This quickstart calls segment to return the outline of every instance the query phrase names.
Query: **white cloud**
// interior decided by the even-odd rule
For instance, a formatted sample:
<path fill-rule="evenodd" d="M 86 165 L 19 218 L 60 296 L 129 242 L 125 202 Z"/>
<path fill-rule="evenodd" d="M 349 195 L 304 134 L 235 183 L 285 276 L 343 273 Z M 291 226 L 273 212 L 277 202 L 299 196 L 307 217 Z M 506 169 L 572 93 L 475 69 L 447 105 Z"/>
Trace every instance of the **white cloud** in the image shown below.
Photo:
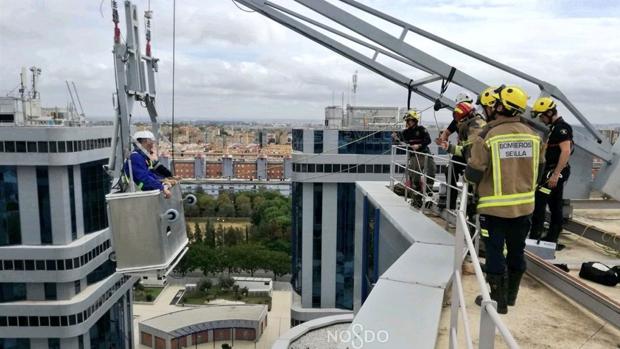
<path fill-rule="evenodd" d="M 241 12 L 229 1 L 187 1 L 177 2 L 176 116 L 191 118 L 322 118 L 324 107 L 332 102 L 332 93 L 338 103 L 354 71 L 359 70 L 358 104 L 405 105 L 406 90 L 258 14 Z M 618 77 L 620 70 L 620 41 L 612 39 L 620 32 L 619 6 L 603 2 L 599 8 L 587 8 L 577 2 L 563 2 L 491 0 L 441 1 L 368 0 L 363 2 L 473 50 L 557 85 L 593 122 L 613 122 L 620 109 L 617 97 Z M 17 85 L 20 66 L 38 65 L 43 69 L 41 87 L 44 104 L 64 105 L 68 101 L 63 80 L 75 80 L 87 114 L 99 116 L 111 116 L 111 95 L 114 90 L 112 55 L 112 26 L 108 1 L 103 1 L 104 19 L 99 12 L 100 1 L 0 1 L 0 94 Z M 172 10 L 171 1 L 153 0 L 150 5 L 154 11 L 153 30 L 154 52 L 161 59 L 158 80 L 158 105 L 163 118 L 171 114 Z M 410 33 L 407 41 L 487 83 L 512 82 L 504 74 L 432 44 L 427 40 Z M 413 73 L 401 64 L 389 63 L 392 67 L 415 78 L 425 74 Z M 308 14 L 307 10 L 290 0 L 277 1 Z M 140 14 L 146 8 L 147 0 L 136 1 Z M 416 105 L 428 106 L 430 102 L 415 98 Z M 456 94 L 459 89 L 452 87 L 447 94 Z M 448 113 L 443 112 L 439 115 L 445 119 Z M 399 32 L 391 27 L 389 33 Z"/>

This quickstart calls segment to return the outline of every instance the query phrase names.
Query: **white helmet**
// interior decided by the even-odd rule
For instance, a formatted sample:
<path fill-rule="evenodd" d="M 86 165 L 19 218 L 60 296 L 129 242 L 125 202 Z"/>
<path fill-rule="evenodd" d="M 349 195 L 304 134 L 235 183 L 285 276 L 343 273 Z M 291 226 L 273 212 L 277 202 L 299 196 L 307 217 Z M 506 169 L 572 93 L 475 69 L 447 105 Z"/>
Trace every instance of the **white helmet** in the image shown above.
<path fill-rule="evenodd" d="M 475 102 L 474 101 L 468 93 L 462 92 L 458 94 L 455 99 L 456 104 L 463 102 L 471 103 Z"/>
<path fill-rule="evenodd" d="M 133 137 L 135 141 L 138 141 L 138 139 L 149 139 L 155 141 L 155 137 L 153 133 L 152 132 L 147 130 L 142 130 L 144 131 L 138 131 L 134 133 Z"/>

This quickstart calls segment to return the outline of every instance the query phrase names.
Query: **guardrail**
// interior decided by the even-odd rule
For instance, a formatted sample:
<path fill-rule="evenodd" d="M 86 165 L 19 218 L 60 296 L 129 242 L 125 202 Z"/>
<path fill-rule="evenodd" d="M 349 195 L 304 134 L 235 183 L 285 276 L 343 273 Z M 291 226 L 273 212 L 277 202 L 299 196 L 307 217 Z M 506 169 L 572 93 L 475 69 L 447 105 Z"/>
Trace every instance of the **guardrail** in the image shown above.
<path fill-rule="evenodd" d="M 409 193 L 413 194 L 412 203 L 416 197 L 422 199 L 421 210 L 427 210 L 426 203 L 430 202 L 438 206 L 439 200 L 428 183 L 435 181 L 447 189 L 447 199 L 445 211 L 455 216 L 456 229 L 455 234 L 455 255 L 451 291 L 450 348 L 457 348 L 458 321 L 460 316 L 463 322 L 465 341 L 468 349 L 472 349 L 474 345 L 468 319 L 462 281 L 461 271 L 464 259 L 469 255 L 473 265 L 482 300 L 480 312 L 480 326 L 478 336 L 478 348 L 489 349 L 494 348 L 496 329 L 500 333 L 509 348 L 520 348 L 507 327 L 502 321 L 496 309 L 497 303 L 491 299 L 481 267 L 478 255 L 478 241 L 480 237 L 480 229 L 477 216 L 470 213 L 471 217 L 467 217 L 467 207 L 469 199 L 474 196 L 469 191 L 468 183 L 464 180 L 461 186 L 451 185 L 449 179 L 454 173 L 454 165 L 466 165 L 449 159 L 445 156 L 441 156 L 415 151 L 406 146 L 394 145 L 392 149 L 392 155 L 390 173 L 390 185 L 392 189 L 399 185 L 403 187 L 405 192 L 404 199 L 409 200 Z M 433 163 L 435 159 L 439 159 L 441 164 L 447 164 L 446 181 L 442 182 L 429 174 L 429 164 Z M 458 194 L 458 207 L 453 210 L 449 208 L 451 189 L 455 190 Z M 407 163 L 403 165 L 395 160 L 397 152 L 407 154 Z M 407 180 L 420 179 L 420 184 L 413 188 Z M 426 166 L 420 166 L 419 161 L 424 161 Z M 410 162 L 414 162 L 414 166 L 410 166 Z M 470 233 L 473 226 L 474 234 Z"/>

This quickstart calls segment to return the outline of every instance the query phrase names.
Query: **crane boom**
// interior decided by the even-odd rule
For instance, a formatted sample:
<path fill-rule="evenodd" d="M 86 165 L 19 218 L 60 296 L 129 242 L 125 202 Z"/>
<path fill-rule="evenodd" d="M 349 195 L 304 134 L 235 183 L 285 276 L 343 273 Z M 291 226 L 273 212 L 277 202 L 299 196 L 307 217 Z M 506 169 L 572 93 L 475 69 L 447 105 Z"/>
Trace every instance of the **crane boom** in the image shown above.
<path fill-rule="evenodd" d="M 569 197 L 586 197 L 592 188 L 582 184 L 592 182 L 591 175 L 592 161 L 594 157 L 601 159 L 604 163 L 594 183 L 594 187 L 605 192 L 615 198 L 620 198 L 620 180 L 615 180 L 620 172 L 620 150 L 617 144 L 615 149 L 598 131 L 558 87 L 552 84 L 445 39 L 354 0 L 340 0 L 340 3 L 353 7 L 379 19 L 386 21 L 402 28 L 400 36 L 396 37 L 338 6 L 324 0 L 294 0 L 313 12 L 312 19 L 273 1 L 259 0 L 236 0 L 237 2 L 343 56 L 417 94 L 432 101 L 440 100 L 443 105 L 453 108 L 454 102 L 444 97 L 442 91 L 428 85 L 439 80 L 451 82 L 478 95 L 489 84 L 429 54 L 405 41 L 407 34 L 413 32 L 459 53 L 464 54 L 482 63 L 503 71 L 514 77 L 534 84 L 539 90 L 539 96 L 551 96 L 563 104 L 567 109 L 583 126 L 585 133 L 576 130 L 574 138 L 578 153 L 571 160 L 571 165 L 582 169 L 581 174 L 572 176 L 570 180 L 579 182 L 582 189 L 574 193 L 569 192 Z M 415 69 L 430 74 L 420 79 L 413 79 L 376 60 L 380 54 L 406 64 Z M 334 28 L 333 22 L 367 39 L 362 40 Z M 372 58 L 361 52 L 349 43 L 361 45 L 374 50 Z M 540 122 L 531 120 L 531 124 L 541 131 L 547 130 Z M 313 28 L 321 29 L 338 36 L 341 40 L 337 40 Z M 315 18 L 323 18 L 324 22 Z"/>

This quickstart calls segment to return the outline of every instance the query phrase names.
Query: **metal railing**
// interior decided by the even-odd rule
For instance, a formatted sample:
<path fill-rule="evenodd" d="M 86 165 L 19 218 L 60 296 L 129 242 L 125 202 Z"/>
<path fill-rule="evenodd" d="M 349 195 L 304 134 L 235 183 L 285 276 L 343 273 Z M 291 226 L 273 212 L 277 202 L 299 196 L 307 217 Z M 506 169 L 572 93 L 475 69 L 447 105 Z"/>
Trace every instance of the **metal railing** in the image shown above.
<path fill-rule="evenodd" d="M 497 304 L 490 296 L 478 256 L 478 241 L 480 237 L 480 229 L 478 220 L 476 215 L 468 220 L 467 211 L 468 199 L 473 196 L 466 181 L 462 181 L 461 186 L 450 185 L 449 176 L 453 176 L 453 165 L 466 165 L 441 156 L 410 150 L 408 146 L 393 145 L 390 173 L 390 185 L 393 190 L 397 185 L 401 185 L 405 191 L 405 200 L 409 200 L 408 193 L 410 192 L 423 198 L 422 211 L 428 210 L 424 203 L 429 202 L 437 205 L 439 202 L 431 188 L 412 188 L 404 179 L 414 175 L 424 179 L 423 186 L 431 179 L 448 189 L 448 197 L 452 188 L 458 193 L 458 209 L 450 210 L 449 205 L 449 196 L 444 210 L 455 216 L 455 250 L 451 292 L 451 307 L 449 341 L 449 348 L 458 348 L 457 340 L 459 315 L 463 323 L 465 342 L 468 349 L 474 349 L 474 344 L 468 318 L 461 274 L 463 263 L 468 254 L 474 269 L 482 300 L 480 311 L 480 324 L 478 336 L 478 348 L 489 349 L 494 348 L 496 330 L 500 333 L 509 348 L 520 348 L 512 335 L 497 313 Z M 422 171 L 410 168 L 410 157 L 415 157 L 414 161 L 424 158 L 426 165 L 431 163 L 429 159 L 439 159 L 442 166 L 447 166 L 445 183 L 428 175 L 428 165 Z M 404 165 L 395 160 L 398 152 L 407 154 L 407 163 Z M 475 228 L 473 235 L 469 227 Z"/>

